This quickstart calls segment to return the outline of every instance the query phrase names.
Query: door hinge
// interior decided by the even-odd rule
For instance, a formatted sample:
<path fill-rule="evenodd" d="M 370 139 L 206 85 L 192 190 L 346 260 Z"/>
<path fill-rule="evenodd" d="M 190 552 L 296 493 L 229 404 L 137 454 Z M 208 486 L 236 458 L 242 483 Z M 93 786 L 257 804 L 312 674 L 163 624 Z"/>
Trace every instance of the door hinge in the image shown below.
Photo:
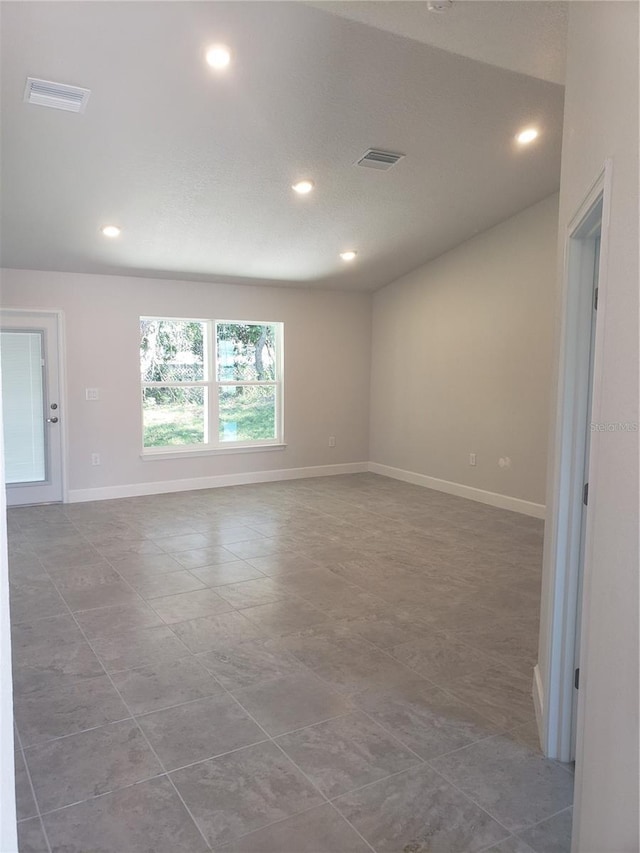
<path fill-rule="evenodd" d="M 594 310 L 597 310 L 598 306 L 598 294 L 599 288 L 595 287 L 594 298 Z"/>
<path fill-rule="evenodd" d="M 588 505 L 588 500 L 589 484 L 588 482 L 584 484 L 583 493 L 583 503 L 585 506 Z"/>
<path fill-rule="evenodd" d="M 579 688 L 580 673 L 580 669 L 576 667 L 574 674 L 574 686 L 577 691 Z"/>

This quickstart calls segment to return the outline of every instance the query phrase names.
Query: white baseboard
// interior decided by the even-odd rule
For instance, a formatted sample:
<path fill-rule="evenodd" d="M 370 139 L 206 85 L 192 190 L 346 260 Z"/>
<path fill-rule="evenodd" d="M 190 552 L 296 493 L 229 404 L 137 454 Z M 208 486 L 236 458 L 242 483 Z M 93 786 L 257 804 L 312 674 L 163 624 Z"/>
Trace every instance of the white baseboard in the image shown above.
<path fill-rule="evenodd" d="M 260 471 L 164 481 L 138 483 L 83 489 L 69 490 L 68 502 L 73 503 L 130 497 L 240 485 L 356 473 L 371 472 L 425 487 L 477 501 L 486 504 L 544 519 L 545 506 L 487 491 L 372 462 L 357 462 L 329 465 Z"/>
<path fill-rule="evenodd" d="M 249 472 L 245 473 L 208 476 L 206 477 L 142 483 L 74 490 L 68 492 L 68 503 L 75 503 L 195 490 L 259 483 L 367 472 L 369 467 L 367 462 L 351 463 Z"/>
<path fill-rule="evenodd" d="M 544 689 L 539 664 L 536 664 L 533 671 L 533 695 L 534 707 L 539 739 L 543 752 L 546 753 L 546 742 L 544 720 Z"/>
<path fill-rule="evenodd" d="M 371 472 L 421 486 L 472 500 L 499 508 L 509 510 L 542 519 L 545 517 L 545 506 L 543 505 L 461 484 L 456 483 L 401 469 L 376 463 L 370 461 L 368 469 Z"/>

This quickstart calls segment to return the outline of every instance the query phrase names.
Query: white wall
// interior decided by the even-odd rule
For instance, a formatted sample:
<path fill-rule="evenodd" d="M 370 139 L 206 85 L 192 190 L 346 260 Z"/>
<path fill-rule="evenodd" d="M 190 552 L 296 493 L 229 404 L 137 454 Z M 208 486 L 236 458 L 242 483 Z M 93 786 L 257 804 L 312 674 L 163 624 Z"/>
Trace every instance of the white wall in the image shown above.
<path fill-rule="evenodd" d="M 585 572 L 573 853 L 636 853 L 640 848 L 638 829 L 638 432 L 592 432 L 589 511 L 590 534 Z M 602 327 L 603 353 L 594 378 L 594 422 L 638 422 L 638 3 L 609 1 L 570 3 L 559 225 L 561 277 L 566 228 L 609 157 L 613 164 L 608 264 L 599 299 L 598 322 Z M 544 691 L 548 682 L 549 630 L 555 571 L 546 558 L 544 571 L 539 666 Z M 549 484 L 553 483 L 556 460 L 551 458 Z M 548 509 L 553 512 L 554 494 L 548 494 Z M 558 305 L 564 304 L 564 287 Z M 557 333 L 558 347 L 562 317 Z"/>
<path fill-rule="evenodd" d="M 125 277 L 14 270 L 2 271 L 1 307 L 62 309 L 65 315 L 68 400 L 67 425 L 69 432 L 69 486 L 72 498 L 89 496 L 84 490 L 252 472 L 368 461 L 371 295 L 255 286 L 238 286 Z M 283 321 L 285 325 L 285 449 L 157 461 L 142 461 L 139 371 L 139 317 L 145 315 Z M 85 398 L 85 387 L 99 387 L 100 401 L 88 403 Z M 98 468 L 91 465 L 91 453 L 100 452 L 102 463 Z M 336 448 L 328 448 L 328 435 L 336 436 Z"/>
<path fill-rule="evenodd" d="M 545 475 L 556 280 L 557 211 L 558 199 L 555 194 L 377 292 L 374 296 L 372 347 L 371 460 L 380 464 L 543 505 L 545 497 Z M 511 469 L 498 468 L 498 458 L 508 456 L 512 461 Z M 469 467 L 469 452 L 477 453 L 477 467 Z"/>

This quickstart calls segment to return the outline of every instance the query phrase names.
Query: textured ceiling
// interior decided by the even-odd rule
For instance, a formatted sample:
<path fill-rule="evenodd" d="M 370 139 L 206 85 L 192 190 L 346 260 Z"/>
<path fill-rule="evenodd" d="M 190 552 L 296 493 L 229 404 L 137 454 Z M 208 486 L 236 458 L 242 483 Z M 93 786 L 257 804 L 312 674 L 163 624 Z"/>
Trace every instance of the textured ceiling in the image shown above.
<path fill-rule="evenodd" d="M 310 3 L 320 9 L 486 63 L 560 84 L 564 84 L 566 55 L 567 3 L 558 0 L 529 2 L 517 0 L 456 0 L 446 13 L 438 14 L 429 11 L 426 3 L 419 0 L 383 2 L 379 0 L 362 0 L 358 2 L 341 2 L 337 0 Z"/>
<path fill-rule="evenodd" d="M 2 30 L 2 264 L 9 267 L 179 277 L 232 282 L 269 281 L 300 286 L 374 290 L 558 189 L 563 91 L 558 84 L 518 74 L 299 3 L 113 2 L 3 2 L 0 6 Z M 81 115 L 28 105 L 21 100 L 27 75 L 91 88 L 87 111 Z M 407 155 L 391 172 L 377 172 L 352 165 L 367 147 L 382 147 Z M 225 74 L 214 74 L 203 61 L 205 47 L 220 40 L 231 46 L 235 60 Z M 541 137 L 531 148 L 518 150 L 513 134 L 531 122 L 541 126 Z M 298 198 L 289 188 L 294 179 L 310 176 L 317 182 L 314 194 Z M 109 241 L 98 232 L 101 225 L 114 222 L 123 227 L 121 238 Z M 360 252 L 355 263 L 344 265 L 337 253 L 353 246 Z M 375 6 L 404 7 L 406 3 L 380 3 Z M 515 3 L 534 8 L 548 3 Z"/>

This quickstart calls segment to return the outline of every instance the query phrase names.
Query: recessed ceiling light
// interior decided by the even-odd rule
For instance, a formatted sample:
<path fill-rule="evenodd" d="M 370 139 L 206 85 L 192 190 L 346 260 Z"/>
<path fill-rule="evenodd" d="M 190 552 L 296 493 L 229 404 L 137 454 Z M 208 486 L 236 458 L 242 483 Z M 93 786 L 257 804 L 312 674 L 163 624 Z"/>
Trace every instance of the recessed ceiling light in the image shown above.
<path fill-rule="evenodd" d="M 101 230 L 103 235 L 110 238 L 114 238 L 119 236 L 121 232 L 121 228 L 117 226 L 113 225 L 105 225 Z"/>
<path fill-rule="evenodd" d="M 354 260 L 358 253 L 354 250 L 349 250 L 344 252 L 340 253 L 340 258 L 344 261 L 348 262 Z"/>
<path fill-rule="evenodd" d="M 528 144 L 533 141 L 538 137 L 539 133 L 538 129 L 532 128 L 528 128 L 517 134 L 516 139 L 518 143 L 523 144 Z"/>
<path fill-rule="evenodd" d="M 207 63 L 213 68 L 217 70 L 225 69 L 230 64 L 231 54 L 228 48 L 223 45 L 218 44 L 212 46 L 207 50 L 206 57 Z"/>
<path fill-rule="evenodd" d="M 313 181 L 309 179 L 305 179 L 297 182 L 292 185 L 292 189 L 297 193 L 303 195 L 310 193 L 314 188 L 315 185 Z"/>

